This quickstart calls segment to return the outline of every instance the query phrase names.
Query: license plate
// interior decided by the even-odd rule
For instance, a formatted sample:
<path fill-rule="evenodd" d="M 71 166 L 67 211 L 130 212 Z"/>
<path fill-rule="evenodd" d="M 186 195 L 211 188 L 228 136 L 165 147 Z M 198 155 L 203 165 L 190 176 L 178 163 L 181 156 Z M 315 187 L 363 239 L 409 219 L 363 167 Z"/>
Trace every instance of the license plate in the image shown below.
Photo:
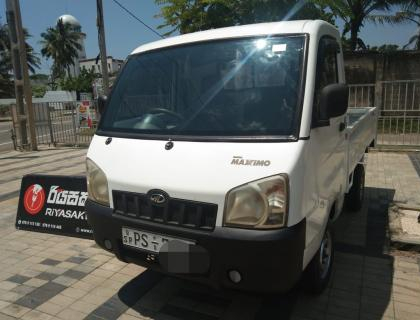
<path fill-rule="evenodd" d="M 176 240 L 185 242 L 193 244 L 193 242 L 177 238 L 170 237 L 163 235 L 153 233 L 140 230 L 135 230 L 130 228 L 122 227 L 122 241 L 125 246 L 133 247 L 139 249 L 151 252 L 158 253 L 165 242 Z"/>

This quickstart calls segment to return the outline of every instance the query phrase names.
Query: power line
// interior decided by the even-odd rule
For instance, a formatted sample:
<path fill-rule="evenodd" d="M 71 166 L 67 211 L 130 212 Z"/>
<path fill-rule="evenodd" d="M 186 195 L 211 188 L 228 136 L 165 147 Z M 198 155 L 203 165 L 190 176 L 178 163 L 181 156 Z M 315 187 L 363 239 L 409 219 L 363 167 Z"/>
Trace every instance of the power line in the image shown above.
<path fill-rule="evenodd" d="M 154 33 L 155 34 L 159 36 L 160 38 L 164 38 L 164 36 L 163 36 L 148 25 L 135 15 L 129 10 L 125 7 L 118 1 L 117 0 L 113 0 L 113 2 L 123 9 L 125 11 L 130 15 L 144 26 Z"/>

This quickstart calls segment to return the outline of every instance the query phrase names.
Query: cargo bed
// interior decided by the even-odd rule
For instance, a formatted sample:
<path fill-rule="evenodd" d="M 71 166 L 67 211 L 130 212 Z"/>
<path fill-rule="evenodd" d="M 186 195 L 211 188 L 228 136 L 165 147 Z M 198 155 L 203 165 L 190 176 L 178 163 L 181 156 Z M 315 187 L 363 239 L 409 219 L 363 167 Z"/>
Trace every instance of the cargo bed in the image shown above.
<path fill-rule="evenodd" d="M 349 108 L 346 120 L 347 123 L 346 130 L 348 145 L 347 143 L 348 160 L 347 169 L 348 177 L 350 177 L 358 163 L 363 161 L 364 154 L 366 150 L 366 147 L 374 144 L 376 139 L 377 113 L 377 107 L 367 107 L 365 108 Z M 347 191 L 351 186 L 351 179 L 348 179 L 347 186 Z"/>

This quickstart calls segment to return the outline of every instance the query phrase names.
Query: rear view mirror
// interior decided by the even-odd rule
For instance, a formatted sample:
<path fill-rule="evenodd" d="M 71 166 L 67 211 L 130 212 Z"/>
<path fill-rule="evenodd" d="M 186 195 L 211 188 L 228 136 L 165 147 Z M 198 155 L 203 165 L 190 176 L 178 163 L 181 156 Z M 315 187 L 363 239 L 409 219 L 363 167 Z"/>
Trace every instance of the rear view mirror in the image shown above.
<path fill-rule="evenodd" d="M 98 97 L 98 111 L 101 116 L 105 110 L 107 102 L 107 96 L 104 96 L 102 95 Z"/>
<path fill-rule="evenodd" d="M 320 109 L 320 120 L 328 120 L 331 118 L 337 117 L 345 114 L 347 110 L 348 106 L 348 102 L 349 92 L 348 86 L 344 84 L 331 84 L 323 88 L 321 92 L 319 103 Z"/>

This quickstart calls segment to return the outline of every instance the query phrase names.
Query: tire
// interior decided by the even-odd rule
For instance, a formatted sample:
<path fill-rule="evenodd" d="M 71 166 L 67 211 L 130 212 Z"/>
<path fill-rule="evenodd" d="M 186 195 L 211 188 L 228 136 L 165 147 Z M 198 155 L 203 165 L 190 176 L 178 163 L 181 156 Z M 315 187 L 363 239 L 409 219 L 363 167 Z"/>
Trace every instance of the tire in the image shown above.
<path fill-rule="evenodd" d="M 305 271 L 303 280 L 304 280 L 305 291 L 312 294 L 320 294 L 324 291 L 328 284 L 330 279 L 333 265 L 334 257 L 334 240 L 333 233 L 329 225 L 328 225 L 323 237 L 321 244 L 319 249 L 308 265 Z"/>
<path fill-rule="evenodd" d="M 353 179 L 353 184 L 348 194 L 346 194 L 346 207 L 352 211 L 357 211 L 361 209 L 363 204 L 365 189 L 365 174 L 364 165 L 358 164 L 355 169 Z"/>

